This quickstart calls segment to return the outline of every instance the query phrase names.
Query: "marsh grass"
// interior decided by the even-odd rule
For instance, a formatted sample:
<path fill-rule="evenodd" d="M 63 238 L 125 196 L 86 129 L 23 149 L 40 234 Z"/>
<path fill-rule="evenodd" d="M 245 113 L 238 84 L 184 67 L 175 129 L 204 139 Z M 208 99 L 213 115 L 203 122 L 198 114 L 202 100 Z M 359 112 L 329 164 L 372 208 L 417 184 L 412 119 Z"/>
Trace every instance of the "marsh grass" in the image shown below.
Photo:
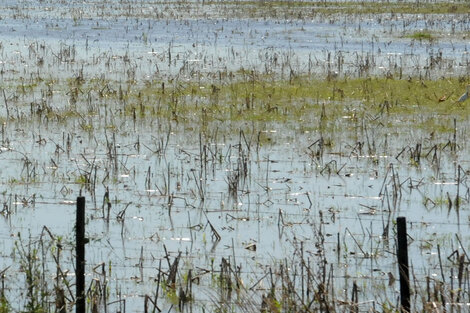
<path fill-rule="evenodd" d="M 259 76 L 252 81 L 236 81 L 229 83 L 203 85 L 189 82 L 175 88 L 167 87 L 165 93 L 162 93 L 160 82 L 146 84 L 142 89 L 135 89 L 126 95 L 128 104 L 124 113 L 130 115 L 136 112 L 142 117 L 155 115 L 181 121 L 210 121 L 225 120 L 240 121 L 291 122 L 303 124 L 319 119 L 323 111 L 328 112 L 324 117 L 325 124 L 317 123 L 316 127 L 324 126 L 333 127 L 335 122 L 342 118 L 348 118 L 352 121 L 365 115 L 379 115 L 400 116 L 405 119 L 414 116 L 430 116 L 419 120 L 417 126 L 425 128 L 438 127 L 442 130 L 446 130 L 446 126 L 433 117 L 454 114 L 463 119 L 469 112 L 469 105 L 456 103 L 458 96 L 465 88 L 467 79 L 451 78 L 431 80 L 410 77 L 406 79 L 392 79 L 381 77 L 357 78 L 341 78 L 333 80 L 317 80 L 302 76 L 290 81 L 274 80 L 270 77 Z"/>
<path fill-rule="evenodd" d="M 139 84 L 124 85 L 120 82 L 96 78 L 88 80 L 81 78 L 79 82 L 75 79 L 63 85 L 59 79 L 54 85 L 57 90 L 72 90 L 67 94 L 73 94 L 71 104 L 55 108 L 45 102 L 39 106 L 31 107 L 28 113 L 35 117 L 57 120 L 63 123 L 71 119 L 77 119 L 81 129 L 91 132 L 96 128 L 96 119 L 104 109 L 104 114 L 112 117 L 115 112 L 126 118 L 130 117 L 135 121 L 139 119 L 160 118 L 178 122 L 194 122 L 204 128 L 210 123 L 218 121 L 263 122 L 276 122 L 283 123 L 288 127 L 301 126 L 305 129 L 316 130 L 333 130 L 341 119 L 348 119 L 352 128 L 357 121 L 367 116 L 399 116 L 405 126 L 410 123 L 420 128 L 447 132 L 452 129 L 449 123 L 441 123 L 448 116 L 455 116 L 461 121 L 470 111 L 469 106 L 464 103 L 457 103 L 458 95 L 465 90 L 468 79 L 455 77 L 434 79 L 424 79 L 420 77 L 394 78 L 393 76 L 356 78 L 340 77 L 336 78 L 316 79 L 307 75 L 294 77 L 288 80 L 279 79 L 275 76 L 252 72 L 242 73 L 227 81 L 204 83 L 190 81 L 174 83 L 159 80 L 149 81 Z M 117 130 L 112 118 L 105 118 L 106 128 L 112 132 Z M 9 117 L 10 120 L 26 118 L 26 106 L 23 111 Z M 44 82 L 32 87 L 31 93 L 38 92 L 44 88 Z M 104 103 L 104 107 L 99 107 L 94 103 L 93 98 Z M 87 103 L 86 107 L 72 103 Z M 394 122 L 390 118 L 386 123 L 390 124 Z M 23 110 L 18 105 L 16 110 Z"/>
<path fill-rule="evenodd" d="M 393 15 L 406 14 L 466 14 L 470 13 L 470 7 L 467 2 L 462 1 L 449 3 L 442 1 L 428 1 L 424 2 L 404 1 L 313 1 L 284 1 L 203 1 L 205 12 L 210 12 L 211 16 L 216 16 L 222 18 L 270 18 L 274 19 L 289 18 L 299 19 L 315 17 L 320 15 L 331 16 L 342 14 L 350 15 L 389 14 Z M 173 18 L 184 17 L 181 11 L 185 12 L 189 11 L 197 15 L 201 14 L 201 10 L 197 10 L 198 5 L 191 1 L 178 1 L 167 4 L 168 12 L 158 12 L 150 14 L 138 6 L 131 6 L 127 9 L 119 12 L 122 16 L 133 17 L 138 16 L 142 18 L 161 18 L 170 16 Z"/>
<path fill-rule="evenodd" d="M 412 38 L 411 39 L 422 41 L 423 40 L 429 41 L 432 41 L 437 39 L 437 37 L 430 32 L 425 30 L 421 31 L 418 31 L 405 36 L 408 38 Z"/>
<path fill-rule="evenodd" d="M 326 14 L 328 13 L 333 14 L 378 14 L 382 13 L 403 14 L 442 14 L 449 13 L 468 14 L 470 10 L 468 3 L 462 2 L 449 3 L 445 2 L 427 2 L 421 3 L 401 1 L 403 2 L 377 1 L 363 1 L 359 3 L 356 1 L 236 1 L 237 4 L 252 6 L 261 10 L 266 7 L 271 8 L 289 8 L 287 9 L 298 8 L 305 9 L 310 8 L 315 12 Z"/>

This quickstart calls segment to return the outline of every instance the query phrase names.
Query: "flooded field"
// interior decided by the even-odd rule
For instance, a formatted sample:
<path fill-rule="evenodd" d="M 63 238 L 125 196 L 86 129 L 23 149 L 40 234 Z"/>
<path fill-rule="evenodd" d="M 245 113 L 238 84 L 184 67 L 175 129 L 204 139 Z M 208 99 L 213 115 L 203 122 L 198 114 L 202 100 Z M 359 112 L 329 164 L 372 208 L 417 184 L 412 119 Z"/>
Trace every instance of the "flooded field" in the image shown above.
<path fill-rule="evenodd" d="M 413 311 L 466 311 L 470 302 L 469 257 L 470 148 L 466 139 L 469 132 L 470 101 L 457 101 L 470 83 L 470 8 L 467 2 L 300 2 L 84 1 L 6 1 L 0 3 L 0 143 L 0 192 L 3 205 L 0 220 L 1 312 L 62 312 L 75 310 L 75 200 L 80 194 L 86 197 L 86 268 L 87 312 L 394 312 L 400 307 L 395 222 L 398 215 L 407 217 Z"/>

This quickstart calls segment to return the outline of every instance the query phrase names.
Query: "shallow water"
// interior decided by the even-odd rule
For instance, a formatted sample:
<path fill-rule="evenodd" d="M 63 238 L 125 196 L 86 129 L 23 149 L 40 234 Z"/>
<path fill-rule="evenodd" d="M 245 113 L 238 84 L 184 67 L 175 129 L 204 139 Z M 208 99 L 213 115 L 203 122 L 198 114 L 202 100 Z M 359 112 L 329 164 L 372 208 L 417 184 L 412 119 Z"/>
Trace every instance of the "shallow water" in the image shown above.
<path fill-rule="evenodd" d="M 193 285 L 194 310 L 215 308 L 219 297 L 214 276 L 223 257 L 239 267 L 245 290 L 257 305 L 269 288 L 268 269 L 285 263 L 292 271 L 300 271 L 299 259 L 308 259 L 314 272 L 323 270 L 321 260 L 325 259 L 334 281 L 335 298 L 349 300 L 353 280 L 360 285 L 360 301 L 365 309 L 396 299 L 398 283 L 389 281 L 389 273 L 398 278 L 395 256 L 394 221 L 398 215 L 408 217 L 411 261 L 415 283 L 424 285 L 425 277 L 441 276 L 437 250 L 439 246 L 447 279 L 456 263 L 447 257 L 455 250 L 463 252 L 457 239 L 467 242 L 468 207 L 467 167 L 469 151 L 465 141 L 468 123 L 457 125 L 458 150 L 445 144 L 453 140 L 453 134 L 443 133 L 431 138 L 427 131 L 412 126 L 422 117 L 384 116 L 367 120 L 367 129 L 348 117 L 329 122 L 336 131 L 328 134 L 304 130 L 318 122 L 319 116 L 307 116 L 303 121 L 287 123 L 218 121 L 209 123 L 203 133 L 190 116 L 187 123 L 144 117 L 135 120 L 121 113 L 120 103 L 93 95 L 90 102 L 82 100 L 74 104 L 62 85 L 53 86 L 48 102 L 53 111 L 73 107 L 82 115 L 62 120 L 30 113 L 45 98 L 42 79 L 37 86 L 23 87 L 39 77 L 49 80 L 101 77 L 131 87 L 151 78 L 210 81 L 212 73 L 250 69 L 284 75 L 308 73 L 354 76 L 401 71 L 403 75 L 458 76 L 468 73 L 468 39 L 444 35 L 434 42 L 416 42 L 402 35 L 423 28 L 426 22 L 424 16 L 405 16 L 398 18 L 319 17 L 312 20 L 214 18 L 215 12 L 207 12 L 211 19 L 121 16 L 126 8 L 116 1 L 114 10 L 96 10 L 101 1 L 56 5 L 42 1 L 36 6 L 11 1 L 3 5 L 1 49 L 2 86 L 10 103 L 10 120 L 5 120 L 1 134 L 1 186 L 4 208 L 0 230 L 0 270 L 9 266 L 6 284 L 9 296 L 20 295 L 24 282 L 13 253 L 15 242 L 37 241 L 44 226 L 67 243 L 63 253 L 63 269 L 74 273 L 72 248 L 76 197 L 81 189 L 87 200 L 87 283 L 102 278 L 94 267 L 104 262 L 108 269 L 109 302 L 126 298 L 126 310 L 142 311 L 144 296 L 155 293 L 159 262 L 168 271 L 164 248 L 172 259 L 182 252 L 179 280 L 191 269 L 201 276 L 200 286 Z M 461 15 L 437 21 L 434 27 L 444 34 L 450 31 L 454 22 L 464 28 Z M 412 148 L 422 143 L 423 155 L 419 162 L 412 162 Z M 108 221 L 103 197 L 108 186 L 111 203 Z M 160 294 L 159 306 L 167 311 L 173 303 Z M 332 142 L 318 153 L 320 137 Z M 429 151 L 437 144 L 438 167 Z M 442 61 L 432 68 L 428 63 L 432 56 Z M 452 116 L 438 117 L 451 128 Z M 461 200 L 459 211 L 454 207 L 458 189 Z M 56 268 L 49 256 L 51 279 Z M 211 224 L 221 237 L 216 242 Z M 327 101 L 326 110 L 337 104 Z M 236 192 L 228 187 L 235 180 Z M 4 119 L 7 113 L 5 105 L 1 110 Z M 246 170 L 246 177 L 234 176 Z M 83 184 L 88 177 L 93 184 Z M 21 300 L 12 307 L 22 307 Z M 449 211 L 449 198 L 454 204 Z M 192 10 L 204 10 L 196 5 Z"/>
<path fill-rule="evenodd" d="M 319 16 L 309 19 L 240 19 L 214 15 L 213 7 L 206 8 L 187 4 L 191 11 L 178 17 L 160 15 L 149 8 L 160 9 L 158 5 L 150 3 L 148 9 L 143 2 L 132 5 L 132 12 L 126 15 L 126 5 L 117 3 L 113 6 L 101 6 L 101 1 L 60 6 L 43 4 L 37 8 L 23 4 L 17 6 L 5 4 L 3 8 L 3 22 L 0 28 L 2 35 L 2 63 L 5 71 L 16 70 L 19 62 L 25 65 L 22 69 L 25 78 L 39 71 L 44 75 L 57 76 L 57 63 L 62 64 L 61 72 L 66 76 L 82 69 L 88 77 L 105 73 L 107 77 L 118 80 L 122 78 L 123 58 L 130 59 L 126 67 L 134 68 L 138 79 L 164 75 L 182 78 L 194 78 L 195 73 L 212 73 L 225 70 L 236 71 L 243 68 L 289 75 L 292 70 L 295 74 L 312 73 L 325 75 L 330 72 L 348 76 L 395 73 L 400 69 L 402 75 L 438 77 L 444 75 L 466 75 L 469 63 L 468 46 L 468 17 L 460 15 L 437 15 L 430 18 L 420 15 L 367 15 L 357 16 L 347 15 Z M 438 34 L 438 41 L 415 41 L 405 36 L 424 29 Z M 57 57 L 68 48 L 73 54 L 67 59 Z M 39 58 L 45 62 L 40 68 L 36 66 Z M 145 7 L 149 10 L 148 16 L 143 11 Z"/>

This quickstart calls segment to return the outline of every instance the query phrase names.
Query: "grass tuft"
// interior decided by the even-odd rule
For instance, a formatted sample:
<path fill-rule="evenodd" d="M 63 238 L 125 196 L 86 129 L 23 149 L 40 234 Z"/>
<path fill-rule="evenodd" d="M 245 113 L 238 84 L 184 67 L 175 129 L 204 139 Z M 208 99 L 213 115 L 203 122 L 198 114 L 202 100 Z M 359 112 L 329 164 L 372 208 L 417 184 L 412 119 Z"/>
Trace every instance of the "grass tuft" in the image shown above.
<path fill-rule="evenodd" d="M 424 31 L 418 31 L 408 35 L 405 37 L 410 38 L 415 40 L 424 41 L 422 40 L 428 41 L 432 41 L 436 39 L 436 37 L 430 32 L 426 30 L 422 30 Z"/>

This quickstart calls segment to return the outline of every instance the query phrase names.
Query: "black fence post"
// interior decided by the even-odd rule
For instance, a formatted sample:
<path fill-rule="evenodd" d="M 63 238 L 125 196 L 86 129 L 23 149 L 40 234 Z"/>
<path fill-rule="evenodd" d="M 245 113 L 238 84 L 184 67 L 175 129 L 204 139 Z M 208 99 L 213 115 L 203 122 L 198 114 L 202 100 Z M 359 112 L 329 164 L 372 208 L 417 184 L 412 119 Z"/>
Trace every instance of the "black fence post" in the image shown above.
<path fill-rule="evenodd" d="M 86 242 L 85 235 L 85 197 L 79 196 L 81 197 L 77 197 L 76 225 L 76 290 L 76 313 L 85 313 L 85 257 L 85 246 Z"/>
<path fill-rule="evenodd" d="M 400 291 L 401 313 L 410 313 L 410 285 L 409 272 L 408 257 L 407 242 L 406 217 L 397 217 L 397 232 L 398 240 L 397 238 L 398 245 L 397 252 L 399 269 L 400 281 Z"/>

